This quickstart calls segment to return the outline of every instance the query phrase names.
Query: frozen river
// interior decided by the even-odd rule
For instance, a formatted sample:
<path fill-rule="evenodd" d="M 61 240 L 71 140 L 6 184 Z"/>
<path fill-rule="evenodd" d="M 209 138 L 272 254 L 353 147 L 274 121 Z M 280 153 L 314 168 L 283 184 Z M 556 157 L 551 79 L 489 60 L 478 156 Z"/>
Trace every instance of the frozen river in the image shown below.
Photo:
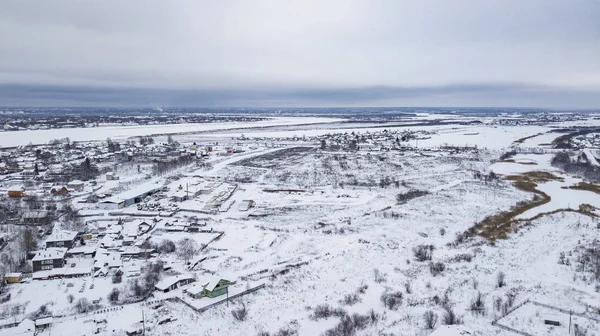
<path fill-rule="evenodd" d="M 46 144 L 54 139 L 60 139 L 68 137 L 72 141 L 81 141 L 104 140 L 108 138 L 115 140 L 136 136 L 160 134 L 171 134 L 187 132 L 202 132 L 218 130 L 226 130 L 244 128 L 250 128 L 270 126 L 284 126 L 306 124 L 331 123 L 340 121 L 342 119 L 306 117 L 272 117 L 268 120 L 255 122 L 235 122 L 213 123 L 185 124 L 159 125 L 127 126 L 117 126 L 86 128 L 73 128 L 42 130 L 31 130 L 4 132 L 0 132 L 0 147 L 12 147 L 30 144 Z"/>

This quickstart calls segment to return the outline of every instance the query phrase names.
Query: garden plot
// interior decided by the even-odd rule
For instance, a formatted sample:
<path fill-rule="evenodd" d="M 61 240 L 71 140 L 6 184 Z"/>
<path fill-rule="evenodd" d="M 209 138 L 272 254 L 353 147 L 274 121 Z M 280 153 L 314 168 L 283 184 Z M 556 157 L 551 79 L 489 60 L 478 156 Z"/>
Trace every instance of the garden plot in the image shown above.
<path fill-rule="evenodd" d="M 600 321 L 579 315 L 569 314 L 569 310 L 564 309 L 534 302 L 528 302 L 498 321 L 498 324 L 520 331 L 532 336 L 547 336 L 578 335 L 595 336 L 600 335 Z"/>

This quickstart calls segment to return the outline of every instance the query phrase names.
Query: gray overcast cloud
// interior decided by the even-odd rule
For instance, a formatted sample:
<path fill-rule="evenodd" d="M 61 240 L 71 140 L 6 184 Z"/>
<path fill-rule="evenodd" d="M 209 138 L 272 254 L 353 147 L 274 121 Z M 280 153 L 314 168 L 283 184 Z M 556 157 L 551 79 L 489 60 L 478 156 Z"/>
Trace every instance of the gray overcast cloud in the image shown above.
<path fill-rule="evenodd" d="M 0 105 L 29 106 L 418 106 L 515 106 L 600 108 L 600 0 L 515 0 L 493 1 L 470 0 L 374 1 L 343 0 L 261 1 L 178 1 L 140 0 L 116 1 L 2 0 L 0 6 Z"/>

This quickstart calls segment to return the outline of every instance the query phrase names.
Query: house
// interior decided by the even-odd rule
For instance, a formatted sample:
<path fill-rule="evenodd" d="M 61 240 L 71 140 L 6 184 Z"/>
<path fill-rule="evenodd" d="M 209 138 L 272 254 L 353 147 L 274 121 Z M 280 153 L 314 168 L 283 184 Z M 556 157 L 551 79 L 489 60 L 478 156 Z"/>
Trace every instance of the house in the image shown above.
<path fill-rule="evenodd" d="M 474 333 L 467 328 L 461 325 L 443 325 L 439 327 L 429 336 L 470 336 L 475 335 Z"/>
<path fill-rule="evenodd" d="M 63 186 L 54 186 L 50 188 L 50 192 L 52 195 L 59 196 L 65 196 L 69 194 L 67 187 Z"/>
<path fill-rule="evenodd" d="M 51 220 L 50 215 L 49 217 L 49 212 L 44 210 L 39 210 L 33 211 L 25 211 L 21 217 L 23 223 L 26 224 L 46 224 L 50 222 Z"/>
<path fill-rule="evenodd" d="M 12 187 L 8 189 L 8 196 L 10 197 L 17 198 L 24 197 L 25 191 L 24 187 L 20 186 L 16 187 Z"/>
<path fill-rule="evenodd" d="M 32 267 L 34 272 L 45 270 L 51 270 L 55 268 L 60 268 L 64 267 L 65 263 L 67 248 L 47 248 L 38 252 L 32 260 Z"/>
<path fill-rule="evenodd" d="M 77 180 L 76 180 L 69 182 L 67 185 L 68 188 L 79 192 L 83 191 L 85 184 L 83 181 Z"/>
<path fill-rule="evenodd" d="M 7 273 L 9 274 L 5 274 L 4 278 L 7 284 L 15 283 L 19 283 L 22 279 L 22 273 Z"/>
<path fill-rule="evenodd" d="M 113 172 L 110 172 L 106 173 L 106 180 L 108 181 L 115 180 L 119 180 L 119 176 L 115 175 L 117 174 Z"/>
<path fill-rule="evenodd" d="M 228 280 L 216 277 L 211 278 L 203 279 L 193 286 L 186 291 L 188 295 L 194 298 L 198 299 L 203 297 L 207 297 L 212 298 L 226 294 L 228 292 L 228 288 L 232 283 Z"/>
<path fill-rule="evenodd" d="M 189 275 L 185 275 L 181 274 L 182 275 L 171 276 L 164 279 L 159 282 L 155 285 L 155 289 L 165 293 L 175 289 L 179 287 L 190 283 L 196 281 L 193 277 Z"/>
<path fill-rule="evenodd" d="M 160 192 L 162 190 L 162 186 L 158 185 L 155 183 L 148 182 L 141 185 L 137 187 L 102 201 L 97 204 L 99 208 L 108 210 L 119 209 L 138 203 L 142 202 L 145 198 L 156 193 Z"/>
<path fill-rule="evenodd" d="M 46 248 L 61 247 L 65 247 L 69 249 L 73 248 L 75 243 L 76 238 L 78 233 L 74 231 L 55 231 L 45 240 Z"/>
<path fill-rule="evenodd" d="M 238 207 L 238 210 L 241 211 L 247 211 L 251 208 L 254 207 L 255 203 L 253 200 L 243 200 Z"/>

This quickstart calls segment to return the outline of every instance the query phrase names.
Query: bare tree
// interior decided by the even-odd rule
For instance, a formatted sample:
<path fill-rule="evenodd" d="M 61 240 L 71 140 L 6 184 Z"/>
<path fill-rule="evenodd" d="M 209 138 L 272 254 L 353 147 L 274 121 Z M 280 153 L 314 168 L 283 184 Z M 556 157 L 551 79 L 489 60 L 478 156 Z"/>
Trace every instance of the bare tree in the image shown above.
<path fill-rule="evenodd" d="M 177 255 L 182 259 L 183 259 L 186 264 L 188 264 L 191 259 L 196 255 L 198 246 L 197 247 L 197 243 L 192 239 L 187 237 L 178 241 L 177 251 Z"/>

